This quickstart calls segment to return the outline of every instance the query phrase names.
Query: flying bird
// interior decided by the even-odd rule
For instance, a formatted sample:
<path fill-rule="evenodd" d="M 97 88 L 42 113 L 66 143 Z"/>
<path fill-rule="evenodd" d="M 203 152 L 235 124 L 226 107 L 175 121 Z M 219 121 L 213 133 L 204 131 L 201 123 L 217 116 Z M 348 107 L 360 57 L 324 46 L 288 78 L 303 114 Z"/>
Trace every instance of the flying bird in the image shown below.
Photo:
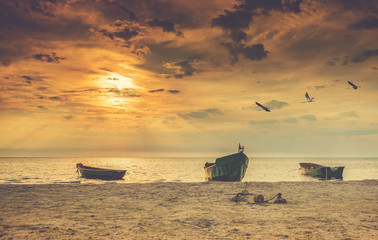
<path fill-rule="evenodd" d="M 254 103 L 258 104 L 256 105 L 260 107 L 267 112 L 270 112 L 270 109 L 257 102 Z"/>
<path fill-rule="evenodd" d="M 313 96 L 312 99 L 306 91 L 305 98 L 306 96 L 306 101 L 309 102 L 313 102 L 314 100 Z"/>
<path fill-rule="evenodd" d="M 348 81 L 348 84 L 352 86 L 354 88 L 352 89 L 356 89 L 359 87 L 357 86 L 350 81 Z"/>

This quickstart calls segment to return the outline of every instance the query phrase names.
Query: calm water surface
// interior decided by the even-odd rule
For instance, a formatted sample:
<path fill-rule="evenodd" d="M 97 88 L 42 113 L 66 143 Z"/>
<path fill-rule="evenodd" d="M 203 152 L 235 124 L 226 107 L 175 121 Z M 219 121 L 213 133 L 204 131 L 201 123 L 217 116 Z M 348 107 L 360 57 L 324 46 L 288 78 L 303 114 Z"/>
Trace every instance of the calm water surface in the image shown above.
<path fill-rule="evenodd" d="M 205 162 L 214 162 L 215 158 L 193 158 L 187 157 L 185 158 L 0 158 L 0 184 L 40 184 L 63 183 L 71 183 L 75 182 L 100 184 L 110 182 L 99 180 L 89 180 L 80 178 L 76 172 L 76 163 L 81 163 L 92 166 L 128 170 L 123 180 L 115 181 L 118 183 L 139 183 L 162 182 L 202 182 L 205 180 L 203 167 Z M 250 161 L 244 181 L 262 181 L 267 182 L 290 181 L 320 181 L 315 178 L 301 175 L 299 169 L 299 162 L 312 162 L 324 165 L 333 166 L 345 166 L 344 173 L 344 181 L 370 179 L 378 179 L 378 158 L 257 158 L 249 157 Z"/>

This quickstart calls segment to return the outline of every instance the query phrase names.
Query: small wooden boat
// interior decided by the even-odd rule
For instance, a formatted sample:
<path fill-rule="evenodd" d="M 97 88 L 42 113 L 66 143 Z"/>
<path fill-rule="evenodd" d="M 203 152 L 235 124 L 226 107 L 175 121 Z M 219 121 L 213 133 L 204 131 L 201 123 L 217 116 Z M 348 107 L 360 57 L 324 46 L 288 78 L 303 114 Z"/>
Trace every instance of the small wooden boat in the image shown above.
<path fill-rule="evenodd" d="M 215 163 L 206 163 L 204 168 L 205 170 L 205 177 L 206 181 L 240 181 L 243 179 L 247 169 L 249 161 L 248 157 L 244 153 L 244 148 L 239 145 L 239 149 L 238 153 L 233 154 L 222 157 L 216 159 Z"/>
<path fill-rule="evenodd" d="M 100 168 L 93 167 L 87 166 L 85 166 L 81 163 L 76 164 L 77 170 L 81 175 L 82 177 L 90 179 L 114 180 L 119 180 L 123 178 L 126 172 L 126 170 L 119 170 Z"/>
<path fill-rule="evenodd" d="M 338 179 L 342 179 L 343 178 L 343 174 L 344 166 L 330 167 L 312 163 L 300 163 L 300 169 L 302 173 L 302 174 L 320 178 L 323 179 L 331 179 L 333 178 Z"/>

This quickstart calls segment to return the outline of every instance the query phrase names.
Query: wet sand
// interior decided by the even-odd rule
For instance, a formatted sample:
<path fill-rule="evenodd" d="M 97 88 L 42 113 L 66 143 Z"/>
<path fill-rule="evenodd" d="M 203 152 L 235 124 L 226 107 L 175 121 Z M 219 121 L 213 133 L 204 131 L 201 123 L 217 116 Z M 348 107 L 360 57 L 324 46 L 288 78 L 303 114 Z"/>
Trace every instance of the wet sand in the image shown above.
<path fill-rule="evenodd" d="M 110 183 L 93 185 L 86 185 L 78 183 L 47 185 L 0 185 L 0 239 L 323 239 L 378 239 L 378 180 L 359 181 L 280 182 L 276 183 L 257 182 L 241 183 L 224 182 L 127 184 Z M 286 204 L 265 203 L 261 204 L 253 204 L 253 196 L 247 196 L 245 202 L 231 202 L 231 198 L 245 189 L 250 193 L 262 194 L 267 200 L 280 192 L 287 202 Z"/>

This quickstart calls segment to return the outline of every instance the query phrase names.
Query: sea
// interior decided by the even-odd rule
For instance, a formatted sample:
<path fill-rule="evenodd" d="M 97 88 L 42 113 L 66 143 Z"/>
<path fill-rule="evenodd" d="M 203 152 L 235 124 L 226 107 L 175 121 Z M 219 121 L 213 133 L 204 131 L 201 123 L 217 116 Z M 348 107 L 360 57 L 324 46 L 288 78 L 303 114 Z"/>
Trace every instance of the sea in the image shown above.
<path fill-rule="evenodd" d="M 0 157 L 0 184 L 55 184 L 76 183 L 99 184 L 114 182 L 122 184 L 135 183 L 180 182 L 205 182 L 204 165 L 207 162 L 214 162 L 216 158 L 202 157 L 174 157 L 114 158 L 76 158 L 72 157 L 68 158 L 46 157 Z M 342 180 L 330 180 L 333 181 L 347 181 L 371 179 L 378 179 L 378 158 L 297 158 L 263 157 L 249 157 L 249 165 L 245 176 L 242 182 L 269 182 L 292 181 L 323 181 L 316 178 L 305 176 L 300 173 L 299 166 L 299 162 L 310 162 L 333 167 L 338 166 L 345 166 L 344 172 Z M 81 178 L 77 172 L 76 167 L 76 163 L 97 167 L 117 169 L 125 169 L 127 170 L 124 180 L 110 181 L 87 179 Z"/>

